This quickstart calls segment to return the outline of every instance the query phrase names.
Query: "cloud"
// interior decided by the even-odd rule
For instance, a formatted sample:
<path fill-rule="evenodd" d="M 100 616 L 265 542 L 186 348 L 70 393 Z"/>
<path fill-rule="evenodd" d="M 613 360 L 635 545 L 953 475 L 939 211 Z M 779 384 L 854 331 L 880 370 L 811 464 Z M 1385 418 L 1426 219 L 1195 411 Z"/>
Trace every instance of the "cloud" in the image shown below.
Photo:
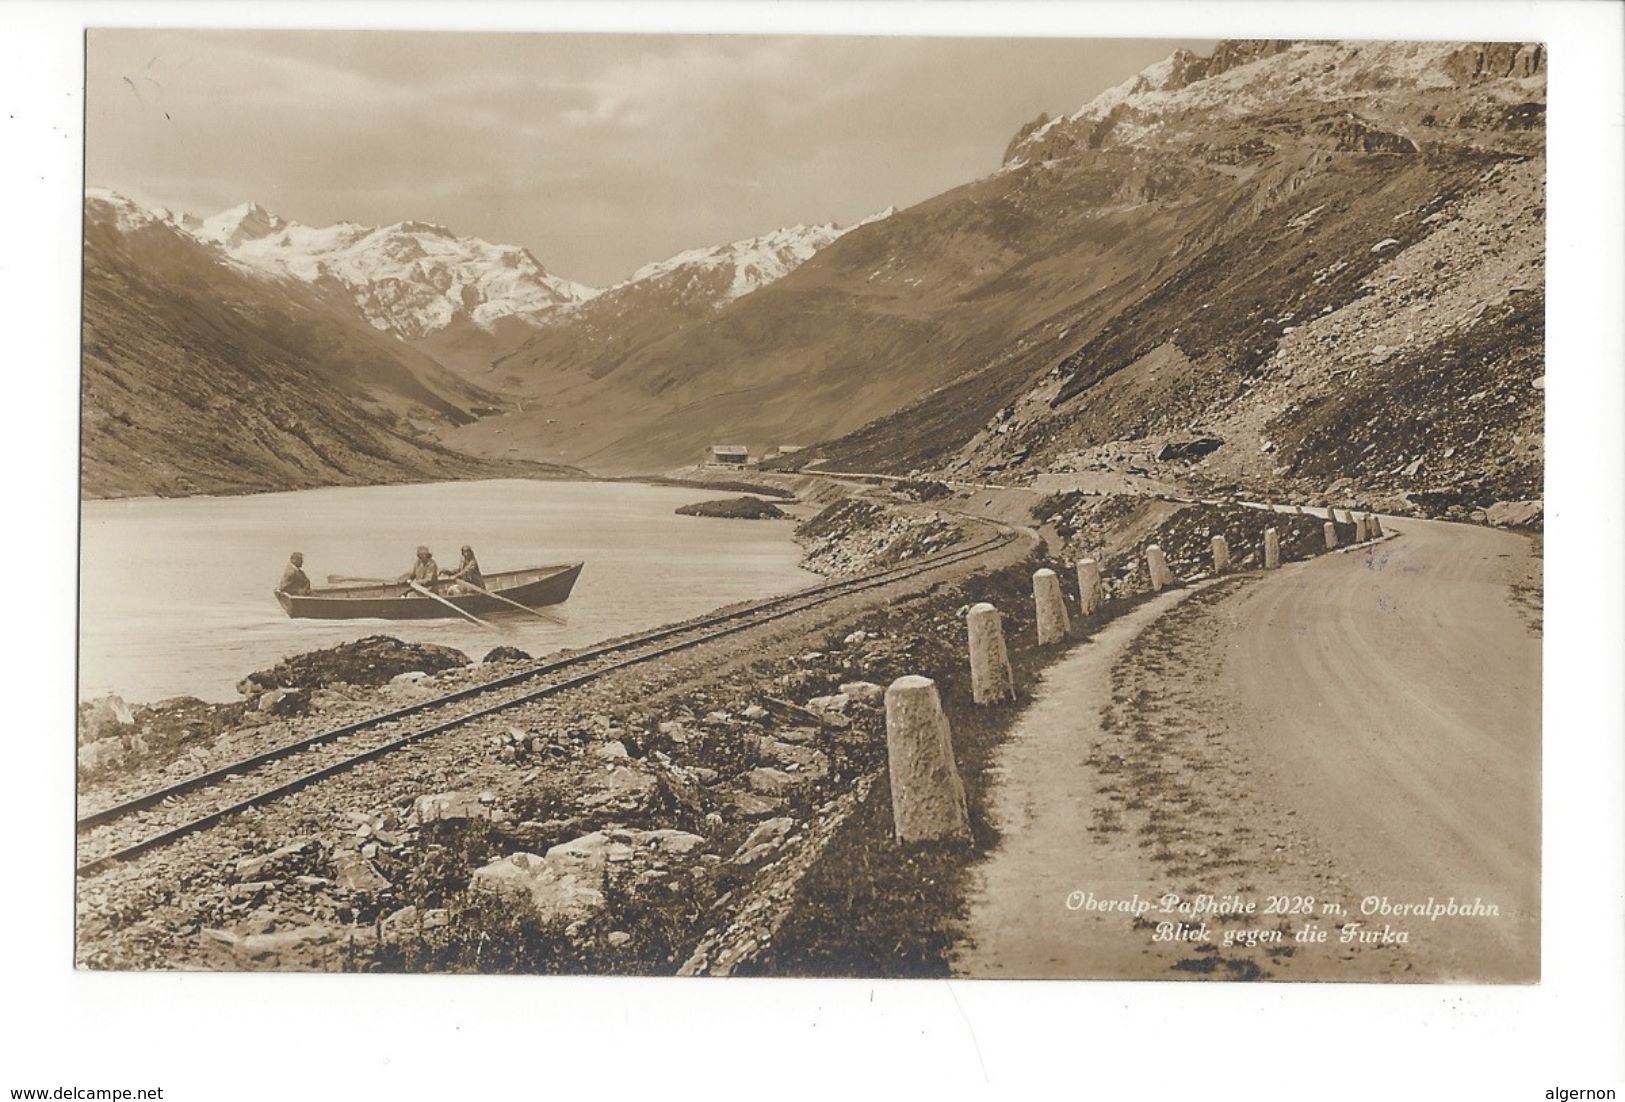
<path fill-rule="evenodd" d="M 89 36 L 87 166 L 91 180 L 203 214 L 251 198 L 304 222 L 430 220 L 492 240 L 523 244 L 560 274 L 602 284 L 681 249 L 749 236 L 792 222 L 848 221 L 890 204 L 908 204 L 992 170 L 1015 128 L 1040 111 L 1066 111 L 1183 43 L 831 37 L 128 31 L 101 31 Z"/>

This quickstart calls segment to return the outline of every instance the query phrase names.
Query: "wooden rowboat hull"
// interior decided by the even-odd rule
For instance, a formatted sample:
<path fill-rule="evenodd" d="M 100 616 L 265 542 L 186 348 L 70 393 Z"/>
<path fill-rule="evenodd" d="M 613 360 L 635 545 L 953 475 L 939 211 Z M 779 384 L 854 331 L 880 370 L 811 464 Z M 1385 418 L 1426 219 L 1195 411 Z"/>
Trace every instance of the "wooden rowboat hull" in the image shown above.
<path fill-rule="evenodd" d="M 290 618 L 338 620 L 359 619 L 410 620 L 458 618 L 456 613 L 439 602 L 411 592 L 403 584 L 318 587 L 308 595 L 275 594 Z M 533 609 L 567 601 L 583 566 L 581 561 L 485 575 L 484 587 L 491 592 Z M 512 606 L 484 594 L 443 595 L 447 601 L 468 613 L 483 618 L 506 612 L 516 613 Z"/>

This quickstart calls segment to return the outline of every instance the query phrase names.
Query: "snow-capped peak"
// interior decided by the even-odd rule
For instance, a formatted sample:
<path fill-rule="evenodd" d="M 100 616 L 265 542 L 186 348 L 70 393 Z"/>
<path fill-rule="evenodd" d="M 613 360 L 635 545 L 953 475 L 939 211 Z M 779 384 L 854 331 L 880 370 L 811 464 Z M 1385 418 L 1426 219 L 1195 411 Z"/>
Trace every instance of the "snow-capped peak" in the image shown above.
<path fill-rule="evenodd" d="M 212 241 L 229 248 L 262 238 L 285 228 L 289 223 L 255 202 L 249 201 L 215 215 L 202 221 L 195 234 L 201 240 Z"/>
<path fill-rule="evenodd" d="M 411 220 L 375 228 L 348 221 L 317 227 L 287 221 L 250 201 L 202 221 L 194 236 L 219 248 L 230 262 L 260 277 L 339 285 L 373 327 L 410 339 L 425 337 L 465 317 L 485 329 L 510 316 L 535 323 L 551 311 L 591 298 L 596 290 L 551 275 L 524 247 L 495 244 L 476 237 L 459 237 L 442 224 Z"/>
<path fill-rule="evenodd" d="M 618 290 L 635 284 L 662 279 L 684 270 L 714 271 L 726 268 L 732 270 L 729 286 L 715 305 L 719 307 L 784 277 L 819 251 L 852 230 L 895 214 L 895 207 L 888 207 L 847 227 L 831 223 L 782 227 L 771 232 L 722 245 L 687 250 L 640 268 L 627 279 L 609 290 Z"/>
<path fill-rule="evenodd" d="M 112 222 L 122 234 L 151 225 L 171 222 L 172 218 L 166 216 L 168 212 L 150 210 L 111 188 L 93 186 L 85 188 L 86 216 L 94 220 Z"/>
<path fill-rule="evenodd" d="M 888 206 L 865 217 L 846 229 L 845 232 L 849 232 L 862 226 L 881 221 L 891 217 L 898 213 L 895 205 Z"/>

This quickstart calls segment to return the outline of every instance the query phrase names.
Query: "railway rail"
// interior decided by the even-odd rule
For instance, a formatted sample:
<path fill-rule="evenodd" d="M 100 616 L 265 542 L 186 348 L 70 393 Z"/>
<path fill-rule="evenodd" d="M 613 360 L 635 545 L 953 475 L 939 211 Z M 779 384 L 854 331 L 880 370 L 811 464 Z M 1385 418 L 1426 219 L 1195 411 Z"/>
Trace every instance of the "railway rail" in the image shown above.
<path fill-rule="evenodd" d="M 589 683 L 611 673 L 673 654 L 864 591 L 886 586 L 991 553 L 1020 538 L 1019 530 L 1005 529 L 982 540 L 920 560 L 825 583 L 708 616 L 602 644 L 498 678 L 315 734 L 83 814 L 76 822 L 81 860 L 76 872 L 83 878 L 218 824 L 231 817 L 435 735 Z"/>

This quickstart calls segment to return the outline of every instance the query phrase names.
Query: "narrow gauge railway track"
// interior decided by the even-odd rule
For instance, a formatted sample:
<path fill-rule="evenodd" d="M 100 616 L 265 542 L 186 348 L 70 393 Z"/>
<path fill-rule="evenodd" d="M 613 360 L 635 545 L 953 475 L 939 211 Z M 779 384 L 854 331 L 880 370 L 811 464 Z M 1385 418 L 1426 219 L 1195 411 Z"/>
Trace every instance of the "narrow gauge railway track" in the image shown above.
<path fill-rule="evenodd" d="M 685 623 L 656 629 L 533 666 L 515 673 L 313 735 L 85 814 L 77 820 L 81 860 L 76 873 L 86 876 L 216 825 L 224 820 L 432 736 L 515 707 L 585 685 L 608 674 L 678 652 L 861 592 L 892 584 L 996 551 L 1020 537 L 1008 529 L 978 542 L 914 562 L 827 583 Z M 403 732 L 402 724 L 412 718 L 428 721 Z M 456 706 L 477 701 L 476 707 L 461 711 Z"/>

